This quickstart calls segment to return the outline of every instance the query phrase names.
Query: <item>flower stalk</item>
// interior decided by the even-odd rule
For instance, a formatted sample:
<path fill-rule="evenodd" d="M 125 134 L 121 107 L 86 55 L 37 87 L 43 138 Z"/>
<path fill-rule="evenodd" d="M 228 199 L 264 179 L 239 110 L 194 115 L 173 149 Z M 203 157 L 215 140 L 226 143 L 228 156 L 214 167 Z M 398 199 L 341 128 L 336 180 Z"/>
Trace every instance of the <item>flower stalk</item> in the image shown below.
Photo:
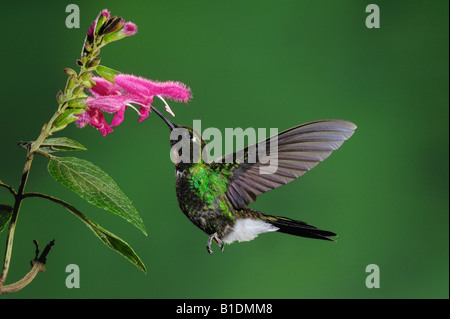
<path fill-rule="evenodd" d="M 35 153 L 40 153 L 39 149 L 44 141 L 55 132 L 62 130 L 70 123 L 78 120 L 77 115 L 83 113 L 87 107 L 85 103 L 87 96 L 84 92 L 85 88 L 93 87 L 95 83 L 92 79 L 93 73 L 99 65 L 101 58 L 98 57 L 101 48 L 107 44 L 118 39 L 113 37 L 110 41 L 104 39 L 106 35 L 119 32 L 126 25 L 128 29 L 134 29 L 134 33 L 130 32 L 124 35 L 122 31 L 120 35 L 121 38 L 135 33 L 136 29 L 135 25 L 129 22 L 124 23 L 122 18 L 115 17 L 111 18 L 108 10 L 103 10 L 94 22 L 89 29 L 83 46 L 81 58 L 76 62 L 80 69 L 78 73 L 72 69 L 68 68 L 64 70 L 68 77 L 64 91 L 59 91 L 56 98 L 58 105 L 57 110 L 46 124 L 44 124 L 37 139 L 30 144 L 26 144 L 27 152 L 18 190 L 15 192 L 12 187 L 2 183 L 0 185 L 9 189 L 14 197 L 14 203 L 9 223 L 4 260 L 2 270 L 0 276 L 0 293 L 7 293 L 16 291 L 21 289 L 31 282 L 37 274 L 45 269 L 43 259 L 34 259 L 31 271 L 15 284 L 4 286 L 10 267 L 16 226 L 22 202 L 26 197 L 24 195 L 27 182 Z M 110 28 L 102 28 L 108 26 Z"/>
<path fill-rule="evenodd" d="M 160 82 L 129 74 L 125 74 L 102 65 L 99 55 L 105 45 L 135 34 L 137 30 L 136 25 L 119 17 L 111 17 L 110 12 L 105 9 L 100 12 L 87 31 L 81 52 L 81 57 L 75 61 L 80 68 L 78 72 L 70 68 L 63 69 L 68 77 L 64 90 L 60 90 L 56 95 L 57 107 L 55 112 L 47 123 L 43 125 L 37 138 L 32 142 L 22 142 L 18 144 L 26 149 L 26 157 L 18 190 L 0 181 L 0 186 L 7 189 L 14 197 L 14 205 L 0 205 L 0 232 L 9 223 L 3 264 L 0 275 L 0 294 L 18 291 L 30 283 L 40 271 L 45 271 L 46 257 L 53 243 L 48 244 L 40 258 L 36 242 L 36 257 L 32 262 L 32 268 L 21 280 L 9 285 L 5 285 L 11 262 L 15 232 L 22 201 L 30 197 L 39 197 L 54 202 L 67 210 L 77 217 L 107 246 L 120 254 L 146 274 L 146 267 L 140 258 L 127 243 L 86 216 L 69 203 L 49 195 L 37 193 L 26 193 L 25 189 L 35 154 L 45 155 L 49 160 L 48 172 L 54 179 L 73 191 L 90 203 L 119 216 L 131 223 L 147 235 L 144 224 L 136 209 L 110 176 L 90 162 L 73 157 L 58 157 L 49 153 L 61 151 L 86 150 L 81 144 L 65 137 L 48 138 L 54 133 L 60 131 L 73 122 L 79 127 L 84 127 L 88 124 L 98 129 L 103 136 L 113 132 L 112 128 L 122 123 L 126 108 L 132 108 L 138 113 L 140 122 L 147 118 L 151 110 L 154 96 L 162 100 L 168 113 L 174 115 L 165 99 L 187 103 L 192 97 L 190 89 L 182 83 L 172 81 Z M 107 124 L 103 112 L 114 114 L 112 122 Z M 85 176 L 93 176 L 97 178 L 90 179 Z M 99 77 L 94 76 L 95 71 Z"/>

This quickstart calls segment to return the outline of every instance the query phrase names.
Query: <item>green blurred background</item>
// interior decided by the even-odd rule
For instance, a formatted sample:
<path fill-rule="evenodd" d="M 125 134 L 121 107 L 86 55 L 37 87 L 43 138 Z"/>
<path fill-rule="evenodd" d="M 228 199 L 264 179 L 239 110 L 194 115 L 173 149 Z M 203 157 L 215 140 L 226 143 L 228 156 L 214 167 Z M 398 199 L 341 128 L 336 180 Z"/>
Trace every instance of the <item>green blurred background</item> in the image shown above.
<path fill-rule="evenodd" d="M 23 204 L 16 232 L 11 270 L 7 282 L 12 283 L 24 275 L 34 254 L 33 238 L 43 246 L 54 238 L 57 242 L 49 257 L 46 272 L 42 273 L 24 290 L 0 298 L 449 298 L 449 209 L 448 160 L 449 152 L 448 1 L 376 1 L 381 10 L 381 29 L 368 29 L 365 25 L 367 1 L 159 1 L 80 1 L 81 29 L 68 29 L 65 25 L 67 1 L 3 2 L 1 11 L 2 65 L 0 124 L 1 179 L 17 188 L 26 152 L 17 146 L 18 140 L 34 140 L 56 109 L 55 94 L 66 85 L 63 68 L 76 66 L 85 32 L 99 11 L 104 8 L 137 24 L 139 29 L 137 35 L 110 45 L 101 54 L 103 64 L 122 71 L 158 80 L 182 81 L 192 88 L 194 98 L 188 105 L 171 103 L 178 124 L 192 125 L 192 119 L 201 119 L 203 128 L 217 126 L 223 133 L 226 127 L 277 127 L 280 131 L 305 122 L 327 118 L 340 118 L 355 122 L 359 126 L 354 136 L 326 161 L 297 181 L 261 196 L 251 207 L 269 213 L 299 219 L 340 234 L 337 243 L 298 238 L 281 234 L 265 234 L 248 243 L 232 244 L 222 252 L 215 246 L 215 255 L 208 255 L 205 248 L 207 236 L 190 223 L 179 209 L 174 189 L 174 167 L 169 158 L 168 130 L 163 122 L 154 116 L 139 124 L 137 115 L 129 109 L 123 124 L 105 138 L 92 127 L 80 129 L 72 125 L 57 135 L 73 138 L 87 147 L 89 151 L 69 154 L 91 161 L 109 173 L 134 203 L 148 228 L 148 238 L 121 218 L 92 206 L 52 179 L 46 171 L 47 159 L 36 157 L 26 190 L 43 192 L 67 200 L 101 225 L 125 239 L 136 251 L 149 269 L 146 276 L 118 254 L 107 248 L 74 216 L 52 203 L 39 199 L 29 199 Z M 80 268 L 80 289 L 68 289 L 65 285 L 67 264 L 77 264 Z M 380 268 L 380 289 L 368 289 L 365 285 L 367 264 L 377 264 Z M 0 188 L 0 203 L 11 203 L 10 194 Z M 2 262 L 6 231 L 0 234 Z"/>

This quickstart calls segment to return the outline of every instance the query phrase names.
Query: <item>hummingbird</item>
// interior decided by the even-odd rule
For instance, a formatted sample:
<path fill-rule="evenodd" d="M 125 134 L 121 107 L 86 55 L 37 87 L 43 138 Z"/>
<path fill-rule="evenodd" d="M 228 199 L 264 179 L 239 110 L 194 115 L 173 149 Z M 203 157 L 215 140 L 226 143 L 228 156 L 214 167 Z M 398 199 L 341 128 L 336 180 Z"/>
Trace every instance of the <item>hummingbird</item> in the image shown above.
<path fill-rule="evenodd" d="M 211 162 L 207 158 L 207 146 L 200 134 L 191 127 L 174 124 L 152 106 L 153 111 L 169 126 L 171 133 L 171 152 L 175 163 L 176 193 L 180 209 L 192 223 L 208 235 L 206 247 L 209 254 L 213 253 L 211 247 L 213 240 L 223 252 L 225 244 L 230 244 L 235 241 L 241 242 L 250 241 L 256 238 L 259 234 L 276 231 L 296 236 L 333 241 L 331 237 L 338 236 L 333 232 L 320 229 L 305 222 L 285 217 L 270 215 L 248 208 L 248 205 L 255 201 L 259 195 L 284 185 L 298 178 L 324 160 L 352 136 L 357 126 L 351 122 L 343 120 L 321 120 L 295 126 L 255 144 Z M 261 152 L 276 141 L 278 146 L 268 155 L 277 157 L 277 166 L 275 172 L 263 171 L 267 166 L 267 152 Z"/>

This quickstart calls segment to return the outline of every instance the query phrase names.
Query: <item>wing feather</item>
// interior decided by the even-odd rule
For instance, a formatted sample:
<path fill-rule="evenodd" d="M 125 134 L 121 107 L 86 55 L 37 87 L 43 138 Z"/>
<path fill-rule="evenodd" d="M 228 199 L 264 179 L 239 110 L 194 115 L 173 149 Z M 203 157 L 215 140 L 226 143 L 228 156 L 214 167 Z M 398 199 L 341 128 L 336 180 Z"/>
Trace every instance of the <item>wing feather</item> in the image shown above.
<path fill-rule="evenodd" d="M 231 170 L 230 181 L 227 191 L 227 195 L 235 209 L 242 209 L 255 200 L 257 196 L 270 190 L 277 188 L 294 180 L 313 168 L 320 162 L 326 159 L 331 153 L 339 148 L 354 132 L 356 125 L 350 122 L 342 120 L 321 120 L 300 125 L 289 129 L 256 144 L 248 147 L 235 153 L 229 154 L 215 162 L 211 164 L 220 170 L 225 165 Z M 275 162 L 276 169 L 269 166 Z M 272 145 L 277 145 L 276 149 Z"/>

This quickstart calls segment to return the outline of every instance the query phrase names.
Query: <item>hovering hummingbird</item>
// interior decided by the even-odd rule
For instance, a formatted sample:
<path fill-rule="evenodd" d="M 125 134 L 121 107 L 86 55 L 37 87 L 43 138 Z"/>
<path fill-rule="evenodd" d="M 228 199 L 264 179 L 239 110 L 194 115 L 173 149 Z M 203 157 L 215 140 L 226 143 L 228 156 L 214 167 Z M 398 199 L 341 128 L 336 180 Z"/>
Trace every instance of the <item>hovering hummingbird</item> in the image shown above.
<path fill-rule="evenodd" d="M 338 236 L 333 232 L 319 229 L 307 223 L 289 218 L 269 215 L 246 207 L 255 201 L 258 195 L 279 187 L 292 181 L 313 168 L 320 162 L 324 160 L 346 140 L 351 137 L 357 126 L 350 122 L 342 120 L 320 120 L 296 126 L 240 151 L 226 156 L 213 162 L 208 162 L 205 151 L 206 143 L 198 132 L 190 127 L 174 124 L 160 113 L 155 107 L 151 108 L 164 120 L 172 132 L 179 129 L 178 138 L 170 141 L 176 172 L 176 192 L 180 208 L 192 223 L 209 235 L 206 247 L 208 252 L 212 254 L 211 244 L 213 240 L 223 251 L 224 243 L 229 244 L 235 241 L 250 241 L 262 233 L 278 231 L 284 233 L 304 237 L 334 241 L 328 237 Z M 277 171 L 270 173 L 264 170 L 267 162 L 266 153 L 257 150 L 268 147 L 276 139 L 278 143 L 277 148 L 272 156 L 277 156 Z M 184 143 L 190 153 L 188 157 L 183 157 L 183 147 L 174 147 L 178 143 Z"/>

